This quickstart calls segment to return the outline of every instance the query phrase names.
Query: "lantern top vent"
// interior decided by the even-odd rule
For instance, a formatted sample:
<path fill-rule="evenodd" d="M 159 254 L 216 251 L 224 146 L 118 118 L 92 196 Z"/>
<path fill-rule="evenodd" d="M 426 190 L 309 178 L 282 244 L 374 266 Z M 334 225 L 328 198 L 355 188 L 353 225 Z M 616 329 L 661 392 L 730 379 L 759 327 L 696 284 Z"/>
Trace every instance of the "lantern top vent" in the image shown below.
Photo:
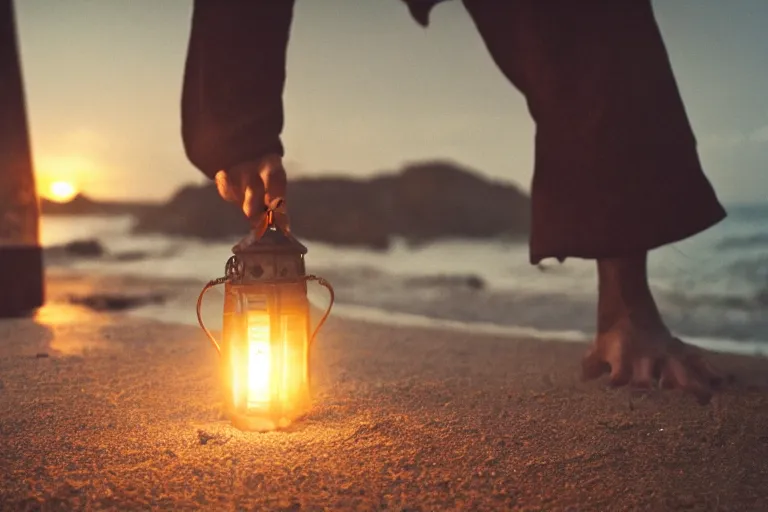
<path fill-rule="evenodd" d="M 240 254 L 257 253 L 261 254 L 270 253 L 305 255 L 309 250 L 293 236 L 272 223 L 260 237 L 255 233 L 252 232 L 233 247 L 232 252 L 237 255 Z"/>

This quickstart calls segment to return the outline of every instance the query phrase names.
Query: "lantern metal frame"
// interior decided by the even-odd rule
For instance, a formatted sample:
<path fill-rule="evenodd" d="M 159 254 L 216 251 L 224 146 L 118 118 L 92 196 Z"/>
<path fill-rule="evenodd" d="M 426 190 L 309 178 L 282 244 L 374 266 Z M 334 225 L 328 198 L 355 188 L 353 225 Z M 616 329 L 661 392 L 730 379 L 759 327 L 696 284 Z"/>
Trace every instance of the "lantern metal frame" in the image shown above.
<path fill-rule="evenodd" d="M 313 330 L 306 326 L 306 348 L 310 351 L 319 332 L 327 320 L 335 301 L 335 292 L 330 282 L 324 278 L 313 274 L 306 275 L 304 268 L 304 256 L 307 252 L 306 248 L 275 220 L 275 209 L 269 208 L 261 234 L 252 233 L 233 248 L 233 255 L 226 261 L 224 275 L 206 283 L 199 295 L 196 308 L 198 324 L 221 358 L 223 354 L 222 346 L 206 326 L 202 318 L 202 304 L 206 292 L 216 286 L 224 284 L 247 287 L 253 285 L 269 288 L 290 285 L 304 284 L 304 299 L 309 307 L 306 295 L 306 283 L 315 282 L 327 289 L 330 301 L 326 310 Z M 259 278 L 253 279 L 246 271 L 249 253 L 274 254 L 299 254 L 299 266 L 297 274 L 289 277 L 275 277 L 264 279 Z M 306 369 L 306 385 L 309 391 L 312 387 L 310 352 L 307 352 Z M 243 430 L 261 430 L 258 428 L 249 428 L 247 420 L 232 418 L 233 424 Z M 271 240 L 283 245 L 269 245 Z M 309 316 L 309 308 L 305 312 Z M 275 295 L 280 293 L 276 290 Z"/>
<path fill-rule="evenodd" d="M 221 354 L 221 346 L 215 337 L 205 325 L 202 316 L 202 304 L 205 293 L 215 286 L 221 285 L 242 277 L 242 264 L 235 254 L 228 259 L 225 268 L 225 275 L 221 277 L 211 280 L 205 284 L 198 298 L 196 310 L 199 325 L 204 332 L 206 336 L 219 354 Z M 327 279 L 313 274 L 309 274 L 298 278 L 279 279 L 260 281 L 259 285 L 276 286 L 282 284 L 295 284 L 301 282 L 316 282 L 320 285 L 326 288 L 329 293 L 329 304 L 314 330 L 312 332 L 309 337 L 309 345 L 311 346 L 320 330 L 328 319 L 332 308 L 335 302 L 335 291 L 331 284 Z"/>

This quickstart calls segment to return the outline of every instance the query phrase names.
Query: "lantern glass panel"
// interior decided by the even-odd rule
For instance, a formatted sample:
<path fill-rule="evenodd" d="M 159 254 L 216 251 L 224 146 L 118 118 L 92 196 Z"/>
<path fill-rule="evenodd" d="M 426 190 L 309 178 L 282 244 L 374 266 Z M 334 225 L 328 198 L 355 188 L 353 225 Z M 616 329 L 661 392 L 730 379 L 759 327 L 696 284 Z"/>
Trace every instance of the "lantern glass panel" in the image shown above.
<path fill-rule="evenodd" d="M 307 411 L 310 402 L 308 373 L 309 339 L 308 335 L 309 313 L 305 282 L 288 282 L 277 284 L 227 284 L 225 301 L 223 357 L 226 400 L 230 415 L 242 428 L 250 430 L 266 430 L 287 425 Z"/>

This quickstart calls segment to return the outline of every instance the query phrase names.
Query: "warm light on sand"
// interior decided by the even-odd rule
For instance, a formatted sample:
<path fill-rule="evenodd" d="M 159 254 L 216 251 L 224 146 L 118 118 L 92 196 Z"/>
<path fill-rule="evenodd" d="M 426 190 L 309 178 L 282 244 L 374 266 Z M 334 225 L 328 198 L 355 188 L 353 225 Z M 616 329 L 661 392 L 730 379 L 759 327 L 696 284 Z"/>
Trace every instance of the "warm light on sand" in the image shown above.
<path fill-rule="evenodd" d="M 48 190 L 47 197 L 51 200 L 62 203 L 70 201 L 78 194 L 78 190 L 72 183 L 65 181 L 55 181 L 50 184 Z"/>

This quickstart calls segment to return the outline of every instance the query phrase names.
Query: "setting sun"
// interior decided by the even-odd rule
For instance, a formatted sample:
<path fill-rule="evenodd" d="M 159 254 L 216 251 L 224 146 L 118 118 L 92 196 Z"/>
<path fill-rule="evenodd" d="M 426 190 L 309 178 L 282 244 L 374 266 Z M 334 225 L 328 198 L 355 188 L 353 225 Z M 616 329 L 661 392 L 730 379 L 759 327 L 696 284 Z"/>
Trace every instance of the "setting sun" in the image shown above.
<path fill-rule="evenodd" d="M 62 203 L 70 201 L 78 194 L 78 190 L 72 183 L 65 181 L 56 181 L 50 184 L 48 192 L 48 196 L 51 200 Z"/>

